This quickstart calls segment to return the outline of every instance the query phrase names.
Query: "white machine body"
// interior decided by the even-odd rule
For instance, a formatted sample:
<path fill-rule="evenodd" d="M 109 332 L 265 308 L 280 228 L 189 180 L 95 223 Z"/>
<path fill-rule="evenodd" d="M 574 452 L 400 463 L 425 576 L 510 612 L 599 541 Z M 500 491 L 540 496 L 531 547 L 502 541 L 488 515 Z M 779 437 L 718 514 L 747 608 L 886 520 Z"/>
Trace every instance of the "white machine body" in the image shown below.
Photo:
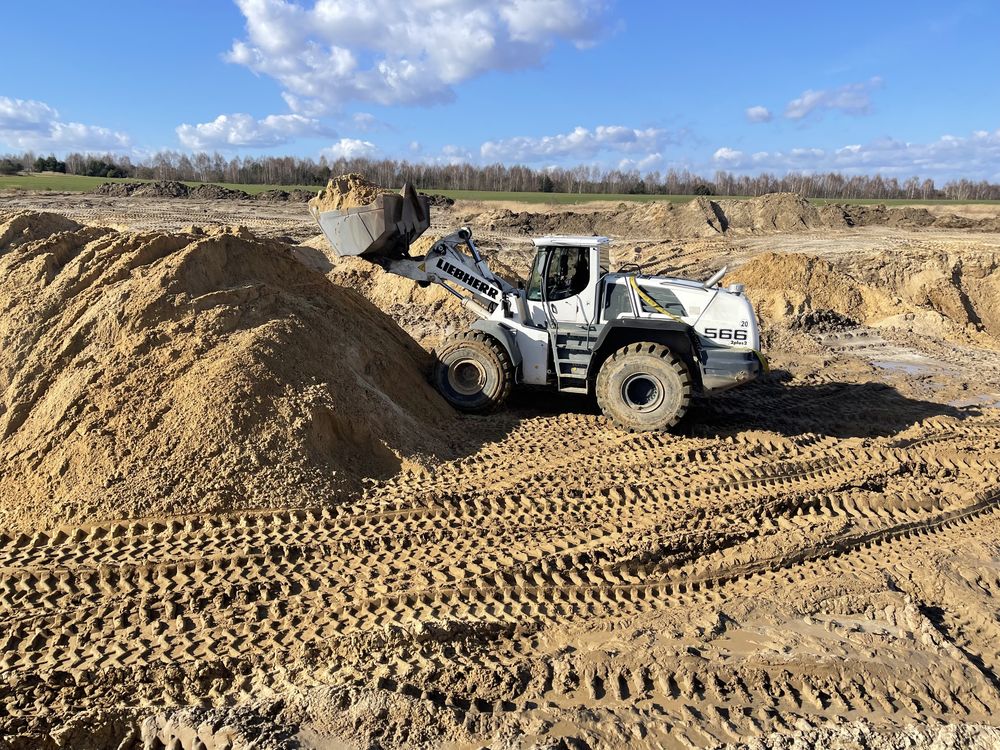
<path fill-rule="evenodd" d="M 466 227 L 437 241 L 422 259 L 408 256 L 409 243 L 429 225 L 425 207 L 408 186 L 401 195 L 385 199 L 372 210 L 317 213 L 316 218 L 338 255 L 360 255 L 390 271 L 425 285 L 435 282 L 449 291 L 480 318 L 471 326 L 494 337 L 507 351 L 515 367 L 516 382 L 581 393 L 591 392 L 598 368 L 611 351 L 640 340 L 663 344 L 684 360 L 695 381 L 696 389 L 705 392 L 722 390 L 751 380 L 765 370 L 755 312 L 740 285 L 721 287 L 725 267 L 705 282 L 643 274 L 639 268 L 610 271 L 610 241 L 604 236 L 549 236 L 535 239 L 536 255 L 526 287 L 512 285 L 492 272 Z"/>

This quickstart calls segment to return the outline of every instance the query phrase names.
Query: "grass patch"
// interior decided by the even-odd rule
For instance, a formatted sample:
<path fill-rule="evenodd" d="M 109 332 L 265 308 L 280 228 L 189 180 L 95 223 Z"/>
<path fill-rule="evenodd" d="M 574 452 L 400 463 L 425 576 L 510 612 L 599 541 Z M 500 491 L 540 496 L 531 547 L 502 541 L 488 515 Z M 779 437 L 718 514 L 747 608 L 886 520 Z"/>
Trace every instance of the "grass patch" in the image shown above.
<path fill-rule="evenodd" d="M 32 191 L 73 192 L 91 192 L 101 184 L 109 182 L 141 182 L 150 180 L 137 180 L 133 178 L 107 178 L 55 173 L 35 173 L 27 175 L 0 176 L 0 189 L 8 189 Z M 313 192 L 321 189 L 316 186 L 290 185 L 248 185 L 229 183 L 211 183 L 238 190 L 242 190 L 252 195 L 271 189 L 279 189 L 288 191 L 299 189 Z M 187 186 L 194 187 L 205 183 L 193 181 L 183 181 Z"/>
<path fill-rule="evenodd" d="M 421 188 L 422 192 L 441 194 L 457 200 L 484 201 L 505 201 L 540 204 L 569 205 L 600 201 L 611 202 L 633 202 L 667 201 L 675 203 L 688 202 L 697 196 L 690 195 L 575 194 L 531 192 L 504 192 L 457 190 L 440 190 L 432 188 Z M 55 173 L 35 173 L 26 175 L 0 176 L 0 190 L 7 189 L 32 191 L 75 192 L 89 192 L 105 182 L 131 182 L 136 180 L 129 178 L 114 179 Z M 994 204 L 1000 201 L 980 200 L 866 199 L 814 198 L 810 202 L 818 204 L 836 203 L 869 205 L 882 204 L 893 206 L 909 205 Z M 313 192 L 318 191 L 321 187 L 313 185 L 263 185 L 224 183 L 214 183 L 230 189 L 241 190 L 252 195 L 268 190 L 277 189 L 289 191 L 298 189 Z M 187 185 L 194 187 L 205 183 L 185 181 Z M 734 198 L 737 196 L 711 196 L 712 199 Z"/>

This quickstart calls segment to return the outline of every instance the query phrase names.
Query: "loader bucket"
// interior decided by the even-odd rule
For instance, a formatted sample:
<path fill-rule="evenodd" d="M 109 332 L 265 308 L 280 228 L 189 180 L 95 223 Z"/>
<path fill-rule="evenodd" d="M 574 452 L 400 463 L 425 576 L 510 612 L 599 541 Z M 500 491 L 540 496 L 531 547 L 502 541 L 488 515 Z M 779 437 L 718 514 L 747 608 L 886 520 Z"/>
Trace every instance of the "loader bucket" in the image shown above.
<path fill-rule="evenodd" d="M 410 243 L 422 234 L 430 225 L 430 211 L 429 198 L 418 195 L 408 182 L 399 194 L 382 194 L 372 204 L 343 211 L 320 211 L 314 207 L 310 209 L 334 251 L 339 257 L 350 256 L 360 256 L 370 260 L 407 257 Z"/>

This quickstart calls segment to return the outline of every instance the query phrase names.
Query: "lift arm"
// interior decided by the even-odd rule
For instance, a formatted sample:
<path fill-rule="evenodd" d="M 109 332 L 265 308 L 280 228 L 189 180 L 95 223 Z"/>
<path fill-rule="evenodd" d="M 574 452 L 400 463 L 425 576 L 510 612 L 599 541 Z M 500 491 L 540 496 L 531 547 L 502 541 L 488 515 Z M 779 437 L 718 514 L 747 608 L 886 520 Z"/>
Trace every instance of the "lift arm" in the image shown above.
<path fill-rule="evenodd" d="M 461 300 L 463 306 L 486 319 L 501 305 L 508 305 L 507 295 L 512 293 L 518 295 L 518 291 L 491 271 L 475 246 L 470 228 L 463 228 L 438 241 L 422 259 L 389 257 L 383 256 L 370 258 L 387 271 L 413 280 L 422 285 L 438 283 Z M 461 248 L 463 244 L 468 247 L 470 254 L 463 252 Z"/>

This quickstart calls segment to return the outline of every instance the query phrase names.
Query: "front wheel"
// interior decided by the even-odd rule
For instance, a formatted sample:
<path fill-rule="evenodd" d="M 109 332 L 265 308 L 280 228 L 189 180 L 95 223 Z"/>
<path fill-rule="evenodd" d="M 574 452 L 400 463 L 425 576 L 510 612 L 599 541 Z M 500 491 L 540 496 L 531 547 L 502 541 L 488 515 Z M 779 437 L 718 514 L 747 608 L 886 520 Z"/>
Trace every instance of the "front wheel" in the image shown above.
<path fill-rule="evenodd" d="M 627 345 L 613 353 L 603 364 L 598 374 L 595 389 L 598 403 L 603 413 L 624 428 L 633 431 L 665 431 L 676 425 L 685 414 L 690 402 L 692 386 L 690 375 L 686 366 L 668 347 L 650 342 L 640 342 Z"/>
<path fill-rule="evenodd" d="M 477 331 L 470 331 L 448 337 L 435 353 L 436 359 L 432 378 L 436 388 L 453 407 L 463 412 L 482 413 L 493 411 L 502 405 L 510 393 L 514 379 L 512 363 L 506 350 L 490 335 Z"/>

